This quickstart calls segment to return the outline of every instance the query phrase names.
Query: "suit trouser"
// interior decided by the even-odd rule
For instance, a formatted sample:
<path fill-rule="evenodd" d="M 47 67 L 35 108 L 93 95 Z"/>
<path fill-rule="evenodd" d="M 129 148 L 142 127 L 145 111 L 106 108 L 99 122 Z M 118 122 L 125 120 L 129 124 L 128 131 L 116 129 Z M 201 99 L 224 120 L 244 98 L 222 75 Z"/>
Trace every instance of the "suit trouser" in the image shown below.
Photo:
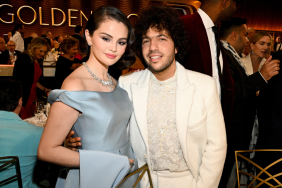
<path fill-rule="evenodd" d="M 190 171 L 180 172 L 161 171 L 153 171 L 151 174 L 154 187 L 155 188 L 196 188 L 196 182 L 193 176 Z"/>

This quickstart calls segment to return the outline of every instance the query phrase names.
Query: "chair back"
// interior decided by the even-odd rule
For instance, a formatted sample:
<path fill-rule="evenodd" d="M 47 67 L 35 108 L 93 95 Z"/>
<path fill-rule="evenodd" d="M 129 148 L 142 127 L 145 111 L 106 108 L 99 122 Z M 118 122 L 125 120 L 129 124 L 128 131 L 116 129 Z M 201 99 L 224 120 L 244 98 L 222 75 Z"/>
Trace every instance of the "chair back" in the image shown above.
<path fill-rule="evenodd" d="M 12 176 L 0 181 L 0 186 L 4 184 L 8 184 L 12 182 L 16 179 L 17 179 L 19 188 L 23 188 L 21 175 L 19 159 L 17 156 L 6 156 L 4 157 L 0 157 L 0 175 L 1 177 L 1 173 L 5 171 L 9 166 L 14 165 L 15 165 L 16 170 L 16 174 Z"/>
<path fill-rule="evenodd" d="M 270 153 L 274 151 L 278 152 L 282 152 L 282 150 L 280 149 L 258 149 L 256 150 L 249 150 L 235 151 L 236 167 L 237 173 L 238 187 L 255 187 L 255 188 L 259 187 L 264 184 L 265 184 L 270 187 L 282 187 L 282 182 L 281 182 L 276 178 L 282 175 L 282 169 L 281 167 L 281 172 L 276 174 L 272 174 L 269 172 L 269 168 L 272 167 L 277 164 L 282 165 L 281 163 L 279 164 L 282 160 L 282 158 L 279 159 L 275 161 L 273 161 L 265 167 L 264 168 L 252 160 L 248 158 L 245 154 L 255 152 L 269 152 L 268 156 L 272 154 Z M 238 163 L 239 157 L 242 165 L 242 162 L 247 162 L 255 167 L 256 167 L 256 172 L 255 174 L 251 174 L 248 172 L 242 170 L 239 166 L 239 161 Z M 251 183 L 245 184 L 240 184 L 240 175 L 242 174 L 246 175 L 249 179 L 249 177 L 252 177 L 252 181 L 249 182 Z M 267 176 L 267 178 L 262 178 L 261 176 L 264 172 Z M 272 185 L 274 181 L 278 185 Z M 256 186 L 255 184 L 256 181 Z"/>
<path fill-rule="evenodd" d="M 126 176 L 119 184 L 116 188 L 117 188 L 130 177 L 136 174 L 136 173 L 140 173 L 139 177 L 138 178 L 133 186 L 133 188 L 135 188 L 142 178 L 146 172 L 147 172 L 149 180 L 150 186 L 149 188 L 153 188 L 153 185 L 149 169 L 147 164 L 144 165 L 138 169 L 131 173 Z"/>

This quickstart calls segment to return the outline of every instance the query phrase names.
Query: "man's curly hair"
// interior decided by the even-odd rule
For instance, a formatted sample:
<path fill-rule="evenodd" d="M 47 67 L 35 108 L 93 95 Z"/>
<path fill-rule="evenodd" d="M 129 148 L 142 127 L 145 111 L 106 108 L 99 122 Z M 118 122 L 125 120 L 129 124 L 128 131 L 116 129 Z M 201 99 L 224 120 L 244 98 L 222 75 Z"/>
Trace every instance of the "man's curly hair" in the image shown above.
<path fill-rule="evenodd" d="M 145 66 L 147 66 L 142 55 L 142 41 L 143 37 L 147 32 L 151 28 L 156 28 L 159 32 L 164 30 L 169 34 L 173 41 L 176 49 L 178 51 L 175 57 L 177 61 L 181 61 L 187 54 L 189 50 L 189 39 L 186 31 L 185 31 L 183 23 L 180 18 L 178 12 L 169 7 L 154 6 L 144 10 L 141 14 L 135 26 L 135 34 L 136 40 L 135 42 L 137 54 L 142 61 Z"/>

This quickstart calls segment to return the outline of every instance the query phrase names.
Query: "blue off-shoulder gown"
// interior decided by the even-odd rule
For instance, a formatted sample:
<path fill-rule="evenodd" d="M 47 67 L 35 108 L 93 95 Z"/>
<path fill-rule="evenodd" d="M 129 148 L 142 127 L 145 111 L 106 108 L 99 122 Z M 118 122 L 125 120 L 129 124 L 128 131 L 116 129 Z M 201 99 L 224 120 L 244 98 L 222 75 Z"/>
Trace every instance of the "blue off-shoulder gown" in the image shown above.
<path fill-rule="evenodd" d="M 54 90 L 50 92 L 48 100 L 51 104 L 57 101 L 61 102 L 77 110 L 81 113 L 71 130 L 75 131 L 75 136 L 79 136 L 81 138 L 80 159 L 80 169 L 70 169 L 63 187 L 72 188 L 84 188 L 89 187 L 106 188 L 115 187 L 123 178 L 126 174 L 138 169 L 137 161 L 129 141 L 127 130 L 129 120 L 133 110 L 133 106 L 126 91 L 117 86 L 113 92 L 79 91 Z M 138 174 L 128 179 L 121 187 L 126 188 L 131 188 L 137 179 L 138 178 Z M 134 164 L 130 169 L 128 158 L 134 159 Z"/>

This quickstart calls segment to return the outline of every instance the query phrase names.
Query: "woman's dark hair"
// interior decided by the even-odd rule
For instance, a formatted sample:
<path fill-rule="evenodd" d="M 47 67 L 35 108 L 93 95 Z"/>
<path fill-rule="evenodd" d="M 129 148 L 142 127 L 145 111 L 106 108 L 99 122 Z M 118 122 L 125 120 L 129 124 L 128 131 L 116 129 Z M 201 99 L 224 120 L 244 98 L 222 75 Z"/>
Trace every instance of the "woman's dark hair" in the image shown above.
<path fill-rule="evenodd" d="M 14 79 L 10 78 L 8 78 L 2 79 L 4 78 L 0 79 L 0 110 L 13 112 L 11 111 L 13 111 L 17 108 L 19 100 L 22 96 L 22 88 L 20 82 Z"/>
<path fill-rule="evenodd" d="M 110 19 L 115 20 L 124 24 L 128 28 L 128 32 L 127 45 L 125 52 L 118 62 L 115 65 L 121 69 L 125 69 L 128 68 L 134 64 L 136 59 L 135 55 L 132 50 L 131 47 L 133 43 L 135 38 L 134 35 L 134 31 L 132 26 L 130 22 L 124 13 L 118 9 L 114 7 L 108 6 L 101 6 L 93 12 L 88 21 L 85 30 L 89 31 L 90 36 L 93 36 L 94 31 L 98 29 L 101 23 L 107 19 Z"/>
<path fill-rule="evenodd" d="M 142 55 L 142 46 L 143 36 L 147 33 L 150 28 L 154 28 L 160 31 L 166 31 L 172 39 L 177 50 L 177 54 L 175 56 L 176 60 L 181 61 L 187 54 L 189 50 L 189 39 L 186 31 L 185 30 L 184 25 L 180 18 L 178 12 L 169 7 L 164 7 L 154 6 L 144 10 L 141 14 L 135 26 L 135 32 L 136 40 L 135 42 L 136 46 L 137 54 L 145 67 L 148 67 Z"/>
<path fill-rule="evenodd" d="M 69 50 L 73 47 L 77 45 L 78 47 L 79 45 L 79 40 L 75 38 L 70 36 L 69 38 L 63 40 L 60 45 L 61 49 L 63 53 L 67 54 Z"/>

